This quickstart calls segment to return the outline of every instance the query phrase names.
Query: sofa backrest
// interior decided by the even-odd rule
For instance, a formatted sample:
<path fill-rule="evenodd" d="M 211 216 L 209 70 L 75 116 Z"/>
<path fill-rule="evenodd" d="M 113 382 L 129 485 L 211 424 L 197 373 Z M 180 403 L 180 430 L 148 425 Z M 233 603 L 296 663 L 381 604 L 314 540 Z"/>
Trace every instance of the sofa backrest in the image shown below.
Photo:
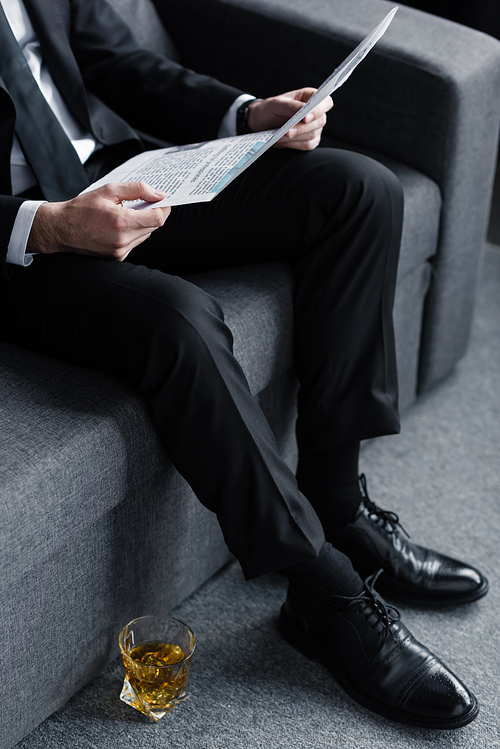
<path fill-rule="evenodd" d="M 153 4 L 148 0 L 106 0 L 129 26 L 137 42 L 143 47 L 178 61 L 179 55 L 171 38 L 166 32 Z"/>

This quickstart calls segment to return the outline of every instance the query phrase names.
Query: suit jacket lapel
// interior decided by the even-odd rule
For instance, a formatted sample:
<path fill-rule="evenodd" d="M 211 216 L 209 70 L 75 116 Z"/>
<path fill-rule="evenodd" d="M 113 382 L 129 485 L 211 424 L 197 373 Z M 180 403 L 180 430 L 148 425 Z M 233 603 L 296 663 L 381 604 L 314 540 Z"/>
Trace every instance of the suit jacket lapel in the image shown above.
<path fill-rule="evenodd" d="M 24 0 L 25 5 L 36 33 L 43 47 L 44 58 L 55 84 L 59 90 L 73 114 L 87 130 L 92 131 L 92 127 L 88 110 L 86 92 L 79 68 L 71 49 L 69 41 L 70 25 L 70 8 L 68 0 Z"/>

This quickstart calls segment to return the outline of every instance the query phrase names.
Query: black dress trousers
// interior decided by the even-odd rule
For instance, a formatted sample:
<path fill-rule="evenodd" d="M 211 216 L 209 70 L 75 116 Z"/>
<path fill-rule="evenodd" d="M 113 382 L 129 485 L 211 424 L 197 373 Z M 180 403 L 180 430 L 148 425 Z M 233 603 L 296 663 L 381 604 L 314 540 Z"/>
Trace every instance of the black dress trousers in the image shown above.
<path fill-rule="evenodd" d="M 314 558 L 324 541 L 323 529 L 311 503 L 301 493 L 293 475 L 277 454 L 271 429 L 249 392 L 246 380 L 232 353 L 232 339 L 217 301 L 182 277 L 193 272 L 248 263 L 287 260 L 293 269 L 295 284 L 295 350 L 300 386 L 297 430 L 300 456 L 398 430 L 397 383 L 392 312 L 402 221 L 402 191 L 394 174 L 374 161 L 353 153 L 328 148 L 302 154 L 273 148 L 209 203 L 174 208 L 164 227 L 131 253 L 124 263 L 69 254 L 37 256 L 28 268 L 15 268 L 4 291 L 1 317 L 3 338 L 42 353 L 118 376 L 141 392 L 170 459 L 192 487 L 202 503 L 216 513 L 227 543 L 249 578 Z"/>

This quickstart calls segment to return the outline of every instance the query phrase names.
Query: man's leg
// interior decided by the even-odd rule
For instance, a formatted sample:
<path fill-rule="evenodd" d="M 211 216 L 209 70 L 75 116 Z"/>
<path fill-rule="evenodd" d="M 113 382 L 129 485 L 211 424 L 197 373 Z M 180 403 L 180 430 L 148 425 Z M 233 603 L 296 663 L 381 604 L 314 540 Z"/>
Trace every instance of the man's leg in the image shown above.
<path fill-rule="evenodd" d="M 397 600 L 404 597 L 430 604 L 470 602 L 486 594 L 489 585 L 477 569 L 406 541 L 391 514 L 377 510 L 358 482 L 359 440 L 398 431 L 396 363 L 392 314 L 403 210 L 401 186 L 391 172 L 372 160 L 354 153 L 322 148 L 314 152 L 299 154 L 276 150 L 266 154 L 211 203 L 175 209 L 163 232 L 135 252 L 134 261 L 160 267 L 167 272 L 188 273 L 195 270 L 283 258 L 292 264 L 295 282 L 295 342 L 297 369 L 300 381 L 298 422 L 299 464 L 297 476 L 299 487 L 318 513 L 329 541 L 352 558 L 363 574 L 385 568 L 380 584 Z"/>
<path fill-rule="evenodd" d="M 297 476 L 301 490 L 310 499 L 327 530 L 351 521 L 362 499 L 358 481 L 359 440 L 398 431 L 397 381 L 392 311 L 403 211 L 401 186 L 393 174 L 379 164 L 361 155 L 334 149 L 320 149 L 310 153 L 293 153 L 273 149 L 230 185 L 211 203 L 175 208 L 164 229 L 136 251 L 132 260 L 170 272 L 185 274 L 202 269 L 281 259 L 291 263 L 295 284 L 295 348 L 300 387 L 297 431 L 300 461 Z"/>

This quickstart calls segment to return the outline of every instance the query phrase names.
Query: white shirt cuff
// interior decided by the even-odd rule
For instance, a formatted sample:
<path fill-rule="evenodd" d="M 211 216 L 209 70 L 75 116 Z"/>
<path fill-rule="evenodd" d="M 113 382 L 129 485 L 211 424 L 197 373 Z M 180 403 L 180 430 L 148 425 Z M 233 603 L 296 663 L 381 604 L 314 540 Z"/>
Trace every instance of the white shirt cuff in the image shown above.
<path fill-rule="evenodd" d="M 245 102 L 256 98 L 254 96 L 247 94 L 242 94 L 233 103 L 225 115 L 221 123 L 218 134 L 218 138 L 230 137 L 236 135 L 236 117 L 238 108 Z"/>
<path fill-rule="evenodd" d="M 17 214 L 13 227 L 7 251 L 6 261 L 11 264 L 24 266 L 25 267 L 31 264 L 35 253 L 26 253 L 26 248 L 34 217 L 40 205 L 47 201 L 34 201 L 28 200 L 23 202 Z"/>

